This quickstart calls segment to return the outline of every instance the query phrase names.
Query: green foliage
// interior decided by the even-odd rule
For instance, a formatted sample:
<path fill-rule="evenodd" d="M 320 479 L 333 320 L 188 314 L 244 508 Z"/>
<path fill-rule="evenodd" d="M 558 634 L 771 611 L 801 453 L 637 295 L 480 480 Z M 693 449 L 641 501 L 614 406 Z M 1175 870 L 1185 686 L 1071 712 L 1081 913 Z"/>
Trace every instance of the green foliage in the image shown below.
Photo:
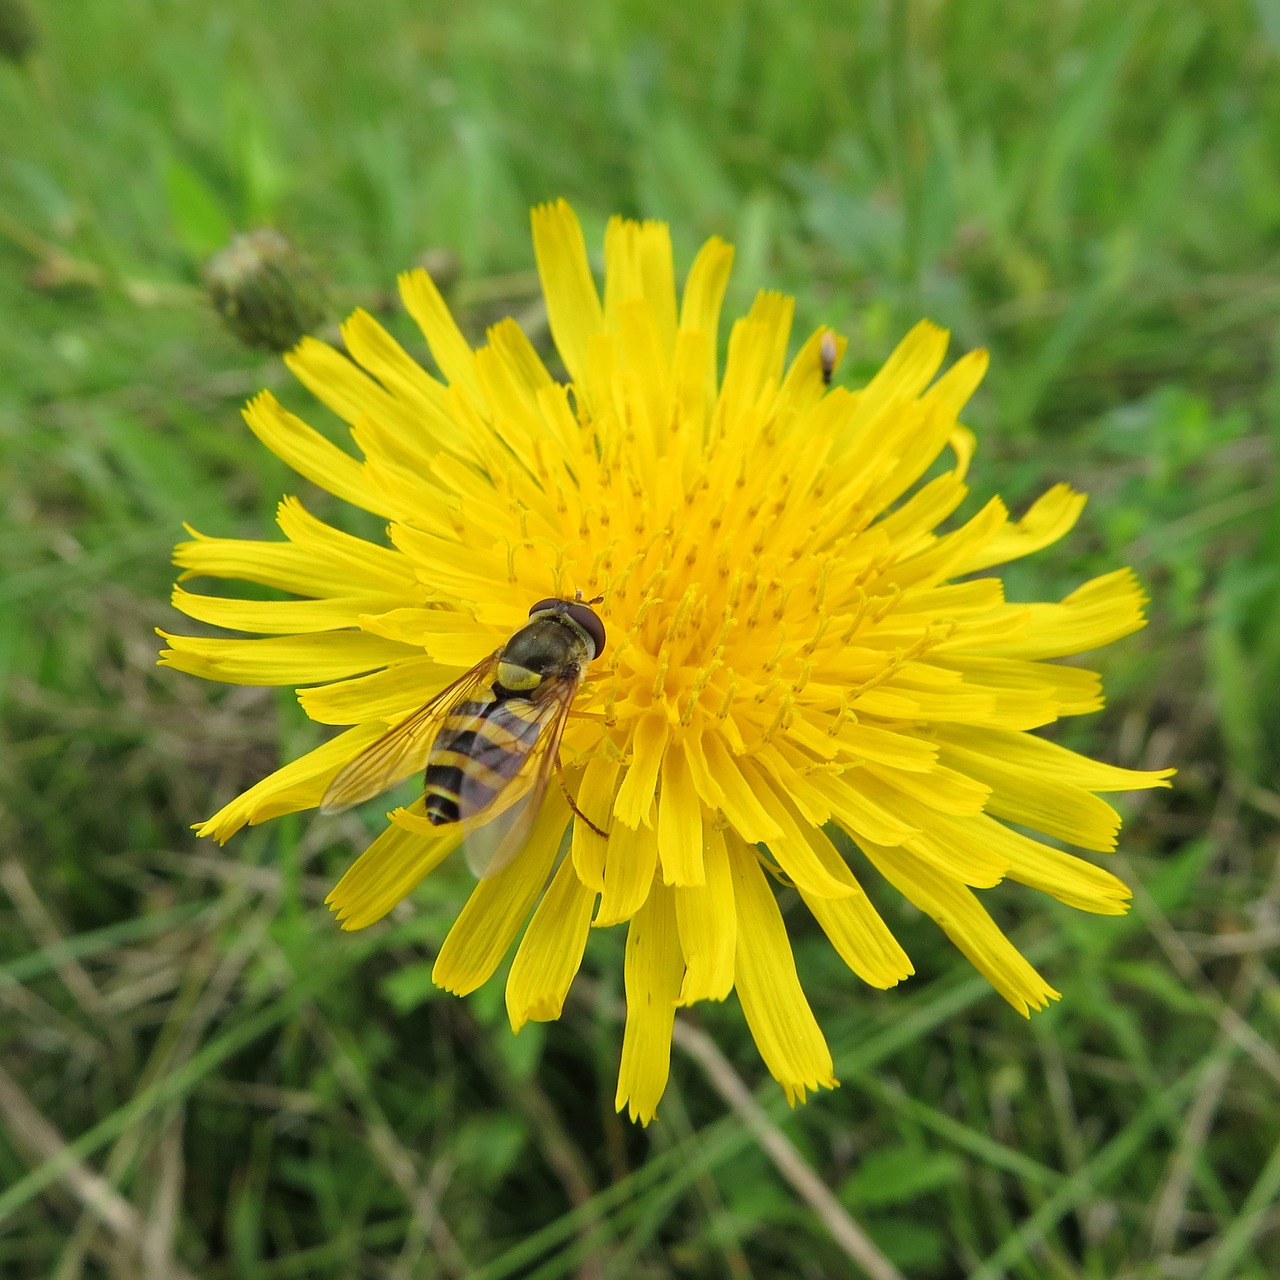
<path fill-rule="evenodd" d="M 316 737 L 287 694 L 215 689 L 152 666 L 182 520 L 223 536 L 266 537 L 279 494 L 298 485 L 239 423 L 238 406 L 262 386 L 307 405 L 284 372 L 223 334 L 199 289 L 199 263 L 237 230 L 280 227 L 323 269 L 340 309 L 369 306 L 421 355 L 391 293 L 394 274 L 433 249 L 457 255 L 453 300 L 472 335 L 506 312 L 540 324 L 529 277 L 528 205 L 563 193 L 579 208 L 593 245 L 612 211 L 669 219 L 682 268 L 710 232 L 738 244 L 732 307 L 765 285 L 797 293 L 800 331 L 828 322 L 850 337 L 839 379 L 856 385 L 922 313 L 993 353 L 992 370 L 968 417 L 980 436 L 974 498 L 1000 491 L 1016 506 L 1062 478 L 1092 495 L 1075 535 L 1009 573 L 1010 595 L 1042 599 L 1128 561 L 1153 595 L 1149 630 L 1099 655 L 1112 703 L 1104 715 L 1061 727 L 1063 740 L 1126 766 L 1179 765 L 1176 788 L 1131 804 L 1118 869 L 1140 887 L 1131 917 L 1090 920 L 1007 885 L 985 896 L 1064 997 L 1028 1025 L 1001 1004 L 918 915 L 865 879 L 918 968 L 899 991 L 869 992 L 842 968 L 802 910 L 788 914 L 802 971 L 844 1086 L 788 1113 L 753 1050 L 734 1001 L 697 1017 L 801 1153 L 885 1253 L 910 1277 L 1265 1277 L 1279 1272 L 1274 950 L 1280 720 L 1280 373 L 1275 303 L 1280 294 L 1280 9 L 1261 0 L 835 5 L 820 0 L 452 5 L 411 1 L 76 5 L 33 3 L 42 43 L 19 67 L 0 63 L 0 518 L 5 564 L 0 583 L 0 1275 L 102 1277 L 171 1274 L 169 1256 L 202 1277 L 826 1276 L 852 1274 L 848 1257 L 691 1059 L 677 1052 L 660 1122 L 641 1133 L 614 1116 L 621 938 L 601 930 L 562 1023 L 509 1034 L 496 981 L 464 1002 L 434 991 L 429 967 L 468 884 L 465 868 L 442 867 L 393 921 L 354 937 L 335 930 L 321 899 L 367 835 L 357 818 L 283 820 L 239 835 L 224 849 L 197 843 L 188 826 Z M 93 1166 L 122 1199 L 103 1223 L 78 1198 L 67 1159 Z M 24 1125 L 13 1090 L 57 1132 Z M 322 514 L 355 520 L 308 491 Z"/>

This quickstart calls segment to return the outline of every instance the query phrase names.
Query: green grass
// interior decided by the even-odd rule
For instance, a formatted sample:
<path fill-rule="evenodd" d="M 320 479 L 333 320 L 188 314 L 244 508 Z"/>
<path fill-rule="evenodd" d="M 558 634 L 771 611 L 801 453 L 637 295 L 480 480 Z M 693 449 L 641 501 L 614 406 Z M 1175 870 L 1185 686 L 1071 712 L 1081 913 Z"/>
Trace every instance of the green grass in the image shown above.
<path fill-rule="evenodd" d="M 171 1257 L 200 1277 L 821 1277 L 850 1274 L 850 1263 L 690 1059 L 677 1052 L 662 1121 L 644 1133 L 613 1116 L 621 939 L 596 936 L 586 965 L 600 998 L 572 1000 L 562 1023 L 509 1035 L 497 981 L 463 1002 L 431 989 L 428 967 L 467 885 L 465 868 L 443 868 L 392 925 L 342 936 L 320 903 L 365 833 L 282 819 L 219 848 L 197 844 L 187 827 L 314 737 L 287 693 L 217 689 L 153 666 L 181 520 L 224 535 L 263 536 L 288 477 L 239 423 L 238 404 L 264 384 L 301 406 L 279 363 L 238 349 L 201 301 L 197 264 L 233 230 L 267 222 L 291 232 L 331 278 L 338 311 L 365 304 L 408 337 L 389 292 L 395 273 L 432 248 L 457 255 L 456 302 L 468 330 L 530 308 L 527 206 L 566 194 L 594 241 L 613 210 L 670 220 L 682 269 L 709 232 L 738 244 L 732 306 L 765 284 L 797 294 L 801 330 L 830 322 L 851 338 L 843 379 L 861 380 L 921 314 L 992 350 L 992 371 L 968 418 L 981 435 L 974 490 L 1020 503 L 1062 478 L 1093 495 L 1076 534 L 1010 573 L 1011 592 L 1042 599 L 1121 563 L 1133 563 L 1153 596 L 1150 628 L 1101 655 L 1110 708 L 1070 727 L 1070 742 L 1125 766 L 1178 764 L 1177 789 L 1132 804 L 1117 868 L 1141 887 L 1129 918 L 1087 919 L 1009 885 L 986 898 L 1065 998 L 1028 1025 L 1002 1004 L 921 917 L 884 893 L 877 900 L 916 962 L 917 977 L 891 994 L 860 988 L 801 911 L 788 912 L 802 975 L 834 1050 L 843 1088 L 788 1113 L 729 1001 L 696 1017 L 844 1206 L 908 1277 L 1264 1280 L 1280 1271 L 1280 1017 L 1275 968 L 1280 742 L 1280 518 L 1274 485 L 1280 403 L 1280 8 L 1271 0 L 1175 3 L 739 4 L 253 4 L 41 4 L 44 49 L 27 68 L 0 67 L 0 1062 L 0 1276 L 169 1277 Z M 117 1191 L 105 1223 L 87 1211 L 74 1161 Z"/>

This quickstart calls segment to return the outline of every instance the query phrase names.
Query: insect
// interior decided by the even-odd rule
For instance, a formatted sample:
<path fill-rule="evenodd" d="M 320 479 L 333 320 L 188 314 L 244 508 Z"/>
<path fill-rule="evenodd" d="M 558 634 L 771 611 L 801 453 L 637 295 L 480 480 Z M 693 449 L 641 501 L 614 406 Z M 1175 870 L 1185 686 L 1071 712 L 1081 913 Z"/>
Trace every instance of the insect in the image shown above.
<path fill-rule="evenodd" d="M 838 357 L 838 352 L 836 336 L 831 330 L 825 330 L 820 341 L 820 362 L 823 385 L 830 387 Z"/>
<path fill-rule="evenodd" d="M 605 646 L 605 627 L 581 593 L 573 600 L 546 598 L 530 608 L 529 619 L 508 641 L 370 745 L 337 774 L 321 799 L 321 812 L 334 813 L 369 799 L 425 765 L 424 806 L 426 819 L 440 827 L 462 822 L 468 829 L 485 828 L 492 818 L 509 815 L 508 820 L 467 838 L 467 859 L 477 876 L 495 875 L 518 853 L 542 801 L 552 772 L 559 769 L 559 744 L 573 701 L 588 667 Z M 566 790 L 571 809 L 601 836 L 605 834 L 580 812 Z"/>

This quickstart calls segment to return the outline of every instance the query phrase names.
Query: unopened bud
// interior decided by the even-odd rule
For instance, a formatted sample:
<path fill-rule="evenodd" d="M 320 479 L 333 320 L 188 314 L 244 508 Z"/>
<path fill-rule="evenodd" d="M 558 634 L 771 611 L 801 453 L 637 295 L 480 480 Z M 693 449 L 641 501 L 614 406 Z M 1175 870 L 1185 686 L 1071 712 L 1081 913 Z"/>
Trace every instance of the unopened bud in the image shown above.
<path fill-rule="evenodd" d="M 34 52 L 39 42 L 39 31 L 32 12 L 24 0 L 0 0 L 0 59 L 16 64 L 24 62 L 28 56 Z"/>
<path fill-rule="evenodd" d="M 281 352 L 290 349 L 305 334 L 315 329 L 326 316 L 326 297 L 323 283 L 304 256 L 279 231 L 260 229 L 236 236 L 229 244 L 206 263 L 203 273 L 211 301 L 227 328 L 246 345 Z"/>

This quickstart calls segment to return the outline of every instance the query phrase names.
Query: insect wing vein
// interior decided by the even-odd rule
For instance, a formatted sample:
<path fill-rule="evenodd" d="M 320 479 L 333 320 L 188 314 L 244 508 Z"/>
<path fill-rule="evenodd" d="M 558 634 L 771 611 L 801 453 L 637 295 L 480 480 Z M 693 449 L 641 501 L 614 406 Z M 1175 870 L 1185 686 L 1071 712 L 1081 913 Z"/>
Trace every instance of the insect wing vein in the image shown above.
<path fill-rule="evenodd" d="M 510 814 L 510 820 L 493 822 L 473 830 L 467 837 L 464 848 L 468 865 L 478 878 L 488 878 L 503 870 L 521 851 L 541 806 L 551 774 L 557 766 L 559 747 L 570 708 L 581 682 L 580 674 L 559 680 L 538 702 L 538 735 L 530 744 L 520 769 L 504 789 L 490 799 L 485 808 L 476 812 L 482 822 L 486 812 L 495 816 Z"/>
<path fill-rule="evenodd" d="M 453 708 L 474 695 L 486 679 L 491 679 L 497 667 L 497 652 L 487 657 L 374 742 L 338 772 L 324 794 L 320 806 L 322 813 L 340 812 L 373 797 L 407 776 L 424 768 L 439 729 Z"/>

